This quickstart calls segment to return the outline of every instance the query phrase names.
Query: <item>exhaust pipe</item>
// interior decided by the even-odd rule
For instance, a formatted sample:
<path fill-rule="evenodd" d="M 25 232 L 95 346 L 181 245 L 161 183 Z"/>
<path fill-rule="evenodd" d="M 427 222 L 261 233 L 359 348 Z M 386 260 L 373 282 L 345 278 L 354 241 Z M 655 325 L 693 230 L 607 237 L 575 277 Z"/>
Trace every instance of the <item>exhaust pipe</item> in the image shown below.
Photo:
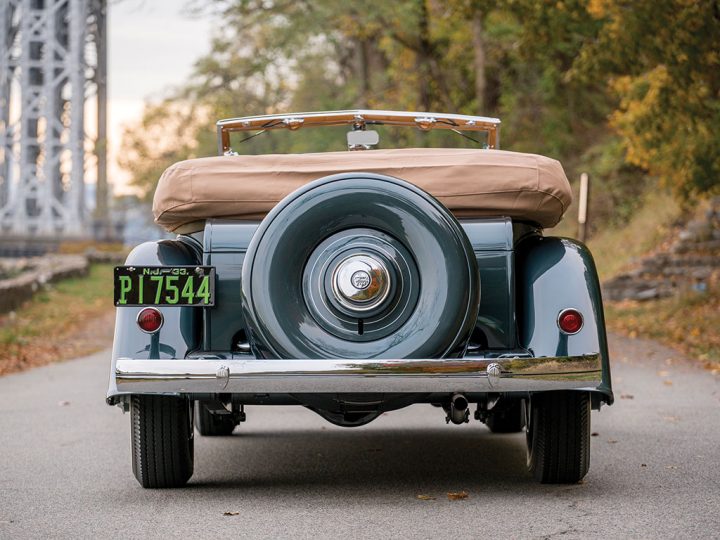
<path fill-rule="evenodd" d="M 447 414 L 446 419 L 446 423 L 452 422 L 457 425 L 469 422 L 469 400 L 462 394 L 455 394 L 451 397 L 449 409 L 446 409 Z"/>

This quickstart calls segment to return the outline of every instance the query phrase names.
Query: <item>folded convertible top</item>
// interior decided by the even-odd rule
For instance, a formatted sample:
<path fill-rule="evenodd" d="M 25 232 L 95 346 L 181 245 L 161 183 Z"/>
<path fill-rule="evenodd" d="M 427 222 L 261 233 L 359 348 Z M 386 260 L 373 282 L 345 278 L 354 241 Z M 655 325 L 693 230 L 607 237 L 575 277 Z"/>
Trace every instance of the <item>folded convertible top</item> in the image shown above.
<path fill-rule="evenodd" d="M 403 179 L 430 193 L 459 218 L 475 218 L 502 216 L 534 222 L 544 227 L 552 227 L 558 223 L 572 200 L 571 188 L 559 161 L 538 155 L 496 150 L 425 148 L 331 152 L 319 153 L 228 156 L 191 159 L 174 164 L 163 173 L 154 196 L 153 211 L 157 223 L 169 231 L 185 231 L 201 227 L 203 220 L 211 218 L 262 219 L 280 200 L 296 189 L 316 179 L 336 173 L 367 172 L 383 174 Z"/>

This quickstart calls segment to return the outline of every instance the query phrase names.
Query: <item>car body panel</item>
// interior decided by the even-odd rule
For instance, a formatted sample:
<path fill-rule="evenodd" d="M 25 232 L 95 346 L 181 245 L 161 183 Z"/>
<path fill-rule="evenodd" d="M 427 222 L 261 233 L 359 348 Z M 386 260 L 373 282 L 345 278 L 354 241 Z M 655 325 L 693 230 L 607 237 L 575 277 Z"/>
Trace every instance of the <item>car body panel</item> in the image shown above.
<path fill-rule="evenodd" d="M 481 350 L 468 350 L 466 359 L 516 356 L 532 358 L 551 357 L 573 358 L 598 354 L 602 372 L 593 377 L 586 373 L 596 383 L 578 384 L 573 387 L 597 393 L 601 402 L 613 402 L 607 345 L 599 284 L 592 256 L 585 246 L 573 240 L 541 236 L 533 227 L 504 218 L 460 221 L 475 252 L 481 279 L 481 306 L 477 326 L 488 338 Z M 234 336 L 243 328 L 240 280 L 245 253 L 259 222 L 208 220 L 201 244 L 197 239 L 182 236 L 178 239 L 144 243 L 134 249 L 128 257 L 127 265 L 170 265 L 204 264 L 216 267 L 216 306 L 203 308 L 163 306 L 164 324 L 158 334 L 148 335 L 137 328 L 135 318 L 140 308 L 118 307 L 110 387 L 108 393 L 109 403 L 128 393 L 118 390 L 116 383 L 117 360 L 209 358 L 254 359 L 253 355 L 232 350 Z M 575 335 L 562 334 L 557 325 L 557 314 L 566 307 L 578 308 L 585 316 L 583 329 Z M 518 384 L 507 391 L 526 391 Z M 414 401 L 428 400 L 426 395 Z"/>
<path fill-rule="evenodd" d="M 597 273 L 592 255 L 585 245 L 572 239 L 541 236 L 537 235 L 522 241 L 516 251 L 518 279 L 518 326 L 520 345 L 536 356 L 569 356 L 594 351 L 599 353 L 602 361 L 603 375 L 602 383 L 598 390 L 603 393 L 608 403 L 613 401 L 608 350 L 601 293 Z M 558 325 L 558 317 L 561 311 L 568 308 L 576 309 L 583 314 L 584 324 L 580 331 L 572 335 L 562 332 Z"/>

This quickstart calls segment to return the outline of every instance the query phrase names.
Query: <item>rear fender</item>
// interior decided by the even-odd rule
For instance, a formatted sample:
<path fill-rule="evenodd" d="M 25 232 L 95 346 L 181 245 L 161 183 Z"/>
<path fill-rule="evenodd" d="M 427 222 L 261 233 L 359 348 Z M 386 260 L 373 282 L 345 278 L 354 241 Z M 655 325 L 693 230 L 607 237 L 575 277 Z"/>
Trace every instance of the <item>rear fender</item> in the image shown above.
<path fill-rule="evenodd" d="M 602 383 L 596 388 L 602 395 L 602 401 L 612 403 L 613 398 L 611 384 L 608 349 L 600 287 L 596 269 L 591 253 L 583 244 L 570 239 L 538 236 L 524 240 L 516 247 L 516 258 L 518 306 L 517 317 L 520 344 L 537 356 L 566 356 L 599 353 L 602 360 Z M 557 323 L 560 312 L 567 308 L 575 308 L 583 314 L 585 324 L 577 334 L 569 335 L 561 331 Z"/>
<path fill-rule="evenodd" d="M 121 357 L 151 359 L 184 358 L 189 351 L 198 348 L 201 339 L 202 319 L 202 310 L 194 307 L 158 306 L 163 315 L 164 322 L 160 330 L 152 335 L 142 332 L 136 322 L 137 315 L 144 308 L 138 307 L 117 307 L 112 357 L 112 369 L 108 397 L 117 394 L 114 377 L 116 360 Z M 192 244 L 190 240 L 161 240 L 142 244 L 133 249 L 126 259 L 125 265 L 155 266 L 190 265 L 201 264 L 201 255 L 197 247 Z"/>

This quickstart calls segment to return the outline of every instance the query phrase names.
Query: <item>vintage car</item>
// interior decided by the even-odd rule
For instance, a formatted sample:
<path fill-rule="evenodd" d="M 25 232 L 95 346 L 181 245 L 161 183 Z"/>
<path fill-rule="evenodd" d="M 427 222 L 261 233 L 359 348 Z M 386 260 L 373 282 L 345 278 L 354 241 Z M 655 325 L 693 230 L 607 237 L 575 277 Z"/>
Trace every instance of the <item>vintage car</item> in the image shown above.
<path fill-rule="evenodd" d="M 438 417 L 458 425 L 477 419 L 495 433 L 526 432 L 528 471 L 541 483 L 574 483 L 589 471 L 591 410 L 613 402 L 602 302 L 595 266 L 588 248 L 572 239 L 543 236 L 543 229 L 557 225 L 571 202 L 571 190 L 561 164 L 543 156 L 498 150 L 499 119 L 451 114 L 354 110 L 236 118 L 217 122 L 220 156 L 187 160 L 171 166 L 160 179 L 152 204 L 155 221 L 177 237 L 138 245 L 115 271 L 116 328 L 107 402 L 130 412 L 133 473 L 144 488 L 183 486 L 193 474 L 194 428 L 203 436 L 230 435 L 246 418 L 245 405 L 300 405 L 338 426 L 363 426 L 384 413 L 418 403 L 439 407 Z M 232 133 L 283 130 L 298 131 L 347 125 L 349 151 L 296 154 L 239 155 L 231 149 Z M 422 148 L 372 149 L 379 137 L 373 126 L 400 126 L 423 130 L 452 130 L 482 143 L 479 148 Z"/>

